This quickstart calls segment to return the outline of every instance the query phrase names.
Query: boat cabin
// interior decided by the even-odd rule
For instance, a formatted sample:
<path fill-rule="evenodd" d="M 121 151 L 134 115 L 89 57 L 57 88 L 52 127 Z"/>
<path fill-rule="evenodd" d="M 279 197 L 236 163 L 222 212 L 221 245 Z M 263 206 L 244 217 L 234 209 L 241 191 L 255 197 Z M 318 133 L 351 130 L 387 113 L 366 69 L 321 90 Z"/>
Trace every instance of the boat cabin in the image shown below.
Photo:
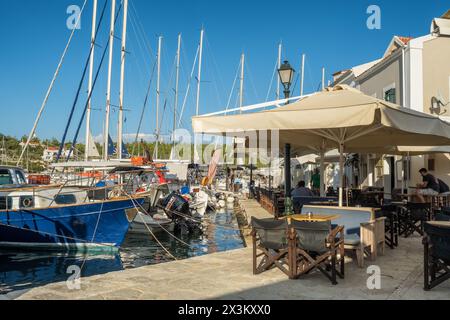
<path fill-rule="evenodd" d="M 61 188 L 60 186 L 36 186 L 28 184 L 24 172 L 21 168 L 15 167 L 0 166 L 0 210 L 15 210 L 37 208 L 46 208 L 51 206 L 72 205 L 83 203 L 88 199 L 87 191 L 80 188 L 72 187 Z"/>

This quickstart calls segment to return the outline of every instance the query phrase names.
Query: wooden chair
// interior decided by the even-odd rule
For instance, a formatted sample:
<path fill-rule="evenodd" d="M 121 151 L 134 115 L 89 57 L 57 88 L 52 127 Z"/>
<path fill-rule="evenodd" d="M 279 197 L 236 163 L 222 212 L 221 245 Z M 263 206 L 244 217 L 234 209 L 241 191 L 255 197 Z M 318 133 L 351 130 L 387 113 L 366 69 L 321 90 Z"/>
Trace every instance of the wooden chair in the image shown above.
<path fill-rule="evenodd" d="M 425 234 L 423 239 L 424 249 L 424 288 L 427 292 L 450 278 L 450 222 L 439 222 L 426 222 L 424 228 Z"/>
<path fill-rule="evenodd" d="M 397 206 L 393 205 L 386 205 L 382 207 L 382 216 L 386 217 L 385 224 L 385 242 L 391 249 L 395 249 L 398 245 L 398 210 Z"/>
<path fill-rule="evenodd" d="M 383 256 L 385 252 L 385 223 L 386 217 L 376 218 L 375 220 L 361 225 L 361 236 L 362 242 L 364 247 L 370 249 L 370 257 L 373 261 L 377 258 L 378 254 L 378 249 Z"/>
<path fill-rule="evenodd" d="M 432 212 L 430 204 L 426 203 L 409 203 L 406 205 L 406 209 L 400 212 L 399 223 L 399 234 L 404 236 L 406 238 L 412 235 L 416 232 L 422 236 L 424 235 L 424 222 L 432 220 Z"/>
<path fill-rule="evenodd" d="M 289 277 L 291 277 L 291 273 L 289 260 L 288 237 L 288 225 L 287 220 L 259 219 L 252 217 L 251 223 L 252 227 L 253 251 L 253 273 L 256 275 L 266 271 L 275 267 L 279 268 L 283 272 Z"/>
<path fill-rule="evenodd" d="M 317 269 L 329 279 L 333 285 L 337 285 L 337 276 L 344 278 L 345 269 L 344 264 L 344 227 L 340 226 L 331 231 L 331 222 L 303 222 L 293 220 L 291 223 L 290 246 L 291 267 L 292 273 L 291 278 L 296 279 L 306 274 L 310 273 L 313 269 Z M 339 263 L 337 255 L 339 251 Z"/>
<path fill-rule="evenodd" d="M 381 217 L 372 221 L 364 223 L 361 223 L 360 230 L 360 235 L 346 235 L 345 240 L 345 251 L 353 251 L 356 256 L 358 267 L 363 268 L 365 256 L 367 256 L 371 261 L 376 260 L 379 250 L 381 255 L 384 255 L 385 251 L 386 236 L 385 229 L 385 223 L 386 217 Z"/>

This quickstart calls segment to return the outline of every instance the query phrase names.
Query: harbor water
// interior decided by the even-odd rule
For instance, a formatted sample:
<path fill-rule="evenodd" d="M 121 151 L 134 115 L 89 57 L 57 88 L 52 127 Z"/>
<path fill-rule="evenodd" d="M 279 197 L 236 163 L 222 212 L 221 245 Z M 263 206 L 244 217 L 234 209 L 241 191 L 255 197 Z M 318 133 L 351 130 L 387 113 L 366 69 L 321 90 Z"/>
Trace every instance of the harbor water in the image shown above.
<path fill-rule="evenodd" d="M 233 210 L 225 210 L 207 214 L 204 219 L 203 232 L 196 234 L 177 236 L 183 243 L 164 231 L 154 233 L 160 244 L 148 233 L 129 233 L 120 251 L 115 255 L 94 254 L 86 255 L 71 255 L 59 253 L 23 252 L 4 251 L 0 250 L 0 297 L 13 298 L 34 287 L 56 282 L 66 281 L 73 275 L 78 273 L 85 277 L 149 265 L 168 262 L 175 260 L 161 247 L 160 243 L 177 259 L 184 259 L 196 256 L 242 248 L 244 244 L 235 215 Z"/>

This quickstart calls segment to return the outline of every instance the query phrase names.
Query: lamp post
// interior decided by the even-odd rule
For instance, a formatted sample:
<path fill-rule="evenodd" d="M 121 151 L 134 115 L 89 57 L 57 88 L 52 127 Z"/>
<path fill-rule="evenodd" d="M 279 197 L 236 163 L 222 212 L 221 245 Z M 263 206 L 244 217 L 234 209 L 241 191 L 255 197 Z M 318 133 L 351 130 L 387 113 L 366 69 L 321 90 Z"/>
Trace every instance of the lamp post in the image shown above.
<path fill-rule="evenodd" d="M 291 145 L 286 143 L 285 148 L 284 160 L 285 166 L 285 210 L 284 214 L 287 216 L 291 215 L 294 213 L 292 200 L 291 195 Z M 284 61 L 278 71 L 281 82 L 284 87 L 284 91 L 285 99 L 289 99 L 290 95 L 290 89 L 294 75 L 295 71 L 291 66 L 288 61 Z M 286 104 L 290 103 L 286 100 Z"/>
<path fill-rule="evenodd" d="M 279 69 L 278 72 L 281 82 L 282 83 L 284 87 L 284 91 L 285 99 L 289 99 L 290 95 L 290 87 L 291 87 L 295 71 L 291 66 L 288 61 L 284 61 L 284 62 Z"/>

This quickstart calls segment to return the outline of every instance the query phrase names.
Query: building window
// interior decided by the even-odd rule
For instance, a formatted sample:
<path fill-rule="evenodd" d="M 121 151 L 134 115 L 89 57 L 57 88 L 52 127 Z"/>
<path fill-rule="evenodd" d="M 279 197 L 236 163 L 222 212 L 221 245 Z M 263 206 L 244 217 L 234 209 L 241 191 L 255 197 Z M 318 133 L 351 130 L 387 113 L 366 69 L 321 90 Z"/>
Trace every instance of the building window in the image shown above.
<path fill-rule="evenodd" d="M 396 103 L 396 92 L 395 88 L 388 89 L 390 90 L 385 91 L 385 101 L 393 103 Z"/>

